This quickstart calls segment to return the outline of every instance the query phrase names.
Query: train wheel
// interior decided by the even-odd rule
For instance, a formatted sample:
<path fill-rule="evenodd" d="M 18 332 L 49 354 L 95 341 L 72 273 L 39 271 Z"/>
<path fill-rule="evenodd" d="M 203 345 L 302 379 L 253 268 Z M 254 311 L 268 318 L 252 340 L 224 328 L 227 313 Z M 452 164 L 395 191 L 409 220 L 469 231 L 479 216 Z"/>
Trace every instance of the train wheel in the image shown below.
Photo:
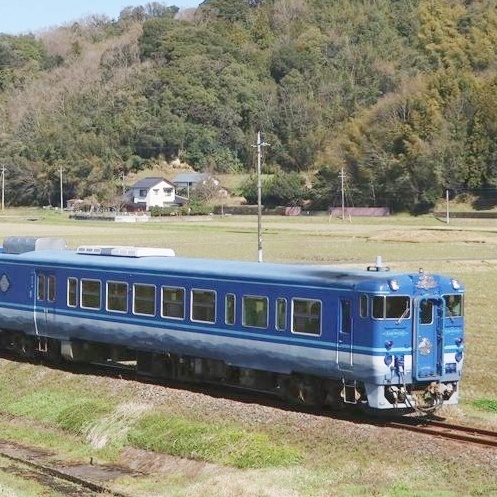
<path fill-rule="evenodd" d="M 323 405 L 325 400 L 324 391 L 322 385 L 322 381 L 317 378 L 309 377 L 298 375 L 293 375 L 284 381 L 283 386 L 283 395 L 288 401 L 304 405 Z M 280 388 L 282 385 L 280 381 Z"/>

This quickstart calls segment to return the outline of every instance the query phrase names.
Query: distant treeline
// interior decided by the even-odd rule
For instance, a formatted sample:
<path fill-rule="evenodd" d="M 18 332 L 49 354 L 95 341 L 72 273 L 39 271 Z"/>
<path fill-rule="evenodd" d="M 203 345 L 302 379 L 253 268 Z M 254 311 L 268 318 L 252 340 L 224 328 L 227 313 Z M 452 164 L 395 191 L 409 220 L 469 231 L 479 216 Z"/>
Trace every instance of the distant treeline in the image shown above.
<path fill-rule="evenodd" d="M 112 205 L 121 187 L 120 178 L 162 160 L 181 159 L 200 171 L 237 173 L 256 169 L 256 133 L 261 130 L 264 142 L 262 169 L 283 181 L 302 178 L 290 203 L 306 202 L 311 208 L 326 209 L 345 186 L 354 206 L 385 206 L 392 210 L 419 213 L 431 210 L 447 189 L 477 189 L 497 186 L 497 10 L 492 0 L 377 0 L 371 3 L 346 0 L 205 0 L 198 9 L 181 10 L 156 2 L 123 10 L 117 20 L 92 15 L 77 23 L 34 35 L 0 35 L 0 165 L 5 167 L 5 197 L 8 205 L 58 205 L 62 173 L 64 198 L 94 198 L 100 203 Z"/>

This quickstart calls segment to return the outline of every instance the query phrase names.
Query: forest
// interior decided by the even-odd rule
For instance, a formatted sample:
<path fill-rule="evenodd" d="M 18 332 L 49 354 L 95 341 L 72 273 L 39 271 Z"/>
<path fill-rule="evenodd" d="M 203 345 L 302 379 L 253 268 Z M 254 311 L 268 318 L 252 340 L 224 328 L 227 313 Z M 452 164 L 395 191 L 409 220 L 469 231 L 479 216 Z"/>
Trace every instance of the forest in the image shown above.
<path fill-rule="evenodd" d="M 64 198 L 93 198 L 105 205 L 113 205 L 120 190 L 119 178 L 160 161 L 182 160 L 198 171 L 235 174 L 255 171 L 257 131 L 270 146 L 264 148 L 265 198 L 267 202 L 297 205 L 302 202 L 314 209 L 328 208 L 339 190 L 343 174 L 353 206 L 387 206 L 395 212 L 428 213 L 447 192 L 493 192 L 497 186 L 497 7 L 496 0 L 250 0 L 206 0 L 196 9 L 181 10 L 158 1 L 123 9 L 117 20 L 94 14 L 74 23 L 41 32 L 16 35 L 0 34 L 0 167 L 4 171 L 7 205 L 58 205 L 60 171 L 64 171 Z M 254 178 L 242 186 L 248 201 L 253 201 Z"/>

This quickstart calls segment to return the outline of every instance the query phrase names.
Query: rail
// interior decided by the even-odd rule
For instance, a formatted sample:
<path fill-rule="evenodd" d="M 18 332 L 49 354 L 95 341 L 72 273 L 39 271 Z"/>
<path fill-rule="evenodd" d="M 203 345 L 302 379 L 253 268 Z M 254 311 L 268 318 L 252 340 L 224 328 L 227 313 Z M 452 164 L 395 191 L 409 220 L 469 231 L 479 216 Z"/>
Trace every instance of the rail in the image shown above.
<path fill-rule="evenodd" d="M 385 426 L 407 430 L 430 435 L 446 439 L 450 439 L 462 442 L 478 445 L 483 445 L 497 448 L 497 432 L 478 428 L 452 424 L 439 421 L 434 421 L 431 420 L 415 423 L 407 421 L 393 421 L 386 424 Z"/>

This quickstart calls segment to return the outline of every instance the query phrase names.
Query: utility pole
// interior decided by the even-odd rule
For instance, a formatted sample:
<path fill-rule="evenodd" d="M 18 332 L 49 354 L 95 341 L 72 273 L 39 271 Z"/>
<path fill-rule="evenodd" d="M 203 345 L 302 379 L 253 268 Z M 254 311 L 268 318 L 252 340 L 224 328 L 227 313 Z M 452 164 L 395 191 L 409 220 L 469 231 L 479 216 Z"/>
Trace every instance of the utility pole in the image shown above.
<path fill-rule="evenodd" d="M 5 187 L 5 165 L 2 165 L 2 201 L 1 208 L 3 212 L 5 205 L 4 201 Z"/>
<path fill-rule="evenodd" d="M 260 130 L 257 134 L 257 144 L 255 145 L 257 148 L 257 186 L 258 208 L 258 262 L 263 262 L 262 243 L 262 192 L 261 169 L 261 148 L 265 146 L 269 146 L 270 144 L 265 142 L 261 142 L 261 135 Z"/>
<path fill-rule="evenodd" d="M 346 219 L 345 218 L 345 197 L 344 182 L 345 174 L 343 168 L 341 168 L 340 176 L 341 180 L 341 191 L 342 211 L 342 220 Z"/>
<path fill-rule="evenodd" d="M 449 224 L 450 222 L 449 205 L 449 189 L 446 189 L 446 224 Z"/>
<path fill-rule="evenodd" d="M 60 167 L 60 205 L 61 213 L 63 213 L 63 169 L 61 165 Z"/>

